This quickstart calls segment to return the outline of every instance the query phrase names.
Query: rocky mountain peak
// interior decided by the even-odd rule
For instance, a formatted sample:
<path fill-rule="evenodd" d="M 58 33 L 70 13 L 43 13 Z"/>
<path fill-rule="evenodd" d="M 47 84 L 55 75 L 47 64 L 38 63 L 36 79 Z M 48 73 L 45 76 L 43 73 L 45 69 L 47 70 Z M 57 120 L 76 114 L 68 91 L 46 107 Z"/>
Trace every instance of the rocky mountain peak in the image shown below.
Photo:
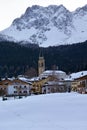
<path fill-rule="evenodd" d="M 81 15 L 81 17 L 87 14 L 87 5 L 84 6 L 80 8 L 77 8 L 75 12 L 73 13 L 76 15 L 80 17 Z"/>
<path fill-rule="evenodd" d="M 15 19 L 10 27 L 4 30 L 0 33 L 2 39 L 9 40 L 10 37 L 11 41 L 13 39 L 18 42 L 27 43 L 38 44 L 44 46 L 49 46 L 64 44 L 70 44 L 78 42 L 87 40 L 86 36 L 87 34 L 87 29 L 86 31 L 87 25 L 86 23 L 87 19 L 87 5 L 81 8 L 78 8 L 76 11 L 72 12 L 71 12 L 68 10 L 62 5 L 56 6 L 58 5 L 50 5 L 46 7 L 39 6 L 37 5 L 33 5 L 32 7 L 28 7 L 23 15 L 19 18 L 17 18 Z M 82 26 L 79 26 L 80 25 Z"/>
<path fill-rule="evenodd" d="M 57 27 L 59 26 L 58 22 L 59 23 L 63 24 L 63 22 L 68 21 L 70 17 L 71 14 L 70 13 L 63 5 L 58 6 L 56 5 L 51 5 L 47 7 L 43 7 L 36 5 L 33 6 L 28 8 L 27 9 L 24 15 L 23 15 L 19 18 L 18 18 L 13 21 L 13 25 L 17 26 L 17 29 L 21 30 L 22 29 L 28 27 L 28 28 L 35 27 L 36 29 L 41 27 L 45 25 L 47 26 L 50 22 L 51 23 L 55 26 Z"/>

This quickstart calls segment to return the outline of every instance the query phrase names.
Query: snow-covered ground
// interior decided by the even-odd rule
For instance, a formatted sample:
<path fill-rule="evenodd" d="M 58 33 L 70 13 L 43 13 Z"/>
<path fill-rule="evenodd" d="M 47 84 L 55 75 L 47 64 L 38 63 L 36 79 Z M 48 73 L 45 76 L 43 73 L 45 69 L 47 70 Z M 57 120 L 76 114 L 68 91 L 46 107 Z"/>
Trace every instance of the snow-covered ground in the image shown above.
<path fill-rule="evenodd" d="M 27 97 L 27 98 L 3 101 L 0 98 L 0 130 L 87 130 L 87 95 L 82 95 L 75 93 L 55 93 L 57 94 L 52 94 L 33 96 Z"/>

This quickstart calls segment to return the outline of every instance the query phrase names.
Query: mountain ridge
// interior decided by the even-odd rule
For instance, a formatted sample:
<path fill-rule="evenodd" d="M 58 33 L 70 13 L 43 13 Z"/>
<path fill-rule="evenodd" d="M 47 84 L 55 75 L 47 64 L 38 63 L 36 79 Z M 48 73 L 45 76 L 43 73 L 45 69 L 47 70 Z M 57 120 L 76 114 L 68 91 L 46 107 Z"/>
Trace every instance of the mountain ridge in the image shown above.
<path fill-rule="evenodd" d="M 75 11 L 71 12 L 68 10 L 62 5 L 56 6 L 58 5 L 50 5 L 46 7 L 38 6 L 39 5 L 35 5 L 31 7 L 28 7 L 23 15 L 22 14 L 20 18 L 17 18 L 13 21 L 11 26 L 4 30 L 0 32 L 0 40 L 2 41 L 4 40 L 9 41 L 20 42 L 23 44 L 29 43 L 32 44 L 36 44 L 43 47 L 54 46 L 69 44 L 81 42 L 83 42 L 87 40 L 87 24 L 86 26 L 87 18 L 87 5 L 86 5 L 81 8 L 77 8 Z"/>

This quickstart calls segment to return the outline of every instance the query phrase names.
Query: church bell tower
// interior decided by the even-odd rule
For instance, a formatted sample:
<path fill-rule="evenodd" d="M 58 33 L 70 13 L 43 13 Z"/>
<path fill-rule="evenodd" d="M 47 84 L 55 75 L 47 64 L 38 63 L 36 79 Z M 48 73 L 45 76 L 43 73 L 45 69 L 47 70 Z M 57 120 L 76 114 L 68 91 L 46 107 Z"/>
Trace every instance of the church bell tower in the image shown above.
<path fill-rule="evenodd" d="M 45 60 L 43 56 L 39 56 L 38 65 L 38 75 L 42 74 L 45 70 Z"/>

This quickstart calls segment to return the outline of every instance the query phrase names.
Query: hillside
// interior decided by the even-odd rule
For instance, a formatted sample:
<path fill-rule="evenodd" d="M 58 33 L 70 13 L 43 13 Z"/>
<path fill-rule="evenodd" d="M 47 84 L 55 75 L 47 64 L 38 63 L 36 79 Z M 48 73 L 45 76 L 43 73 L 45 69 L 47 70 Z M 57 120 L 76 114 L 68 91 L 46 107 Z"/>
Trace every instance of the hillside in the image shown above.
<path fill-rule="evenodd" d="M 0 101 L 0 126 L 1 130 L 21 130 L 19 129 L 24 130 L 87 130 L 87 113 L 86 115 L 87 107 L 87 95 L 82 95 L 74 93 L 66 93 L 58 94 L 59 93 L 55 94 L 41 95 L 36 96 L 32 96 L 22 99 L 13 99 L 5 101 L 1 101 L 1 98 Z"/>
<path fill-rule="evenodd" d="M 53 65 L 58 66 L 59 69 L 64 71 L 68 73 L 71 72 L 75 72 L 83 70 L 87 70 L 87 42 L 70 45 L 60 46 L 56 47 L 40 48 L 36 46 L 36 47 L 31 46 L 31 47 L 22 46 L 19 44 L 11 42 L 0 42 L 0 74 L 1 78 L 3 76 L 5 77 L 6 75 L 11 76 L 22 74 L 25 74 L 25 72 L 29 71 L 30 74 L 30 68 L 34 68 L 35 69 L 34 72 L 35 75 L 31 75 L 33 76 L 37 75 L 38 58 L 41 50 L 44 56 L 46 65 L 46 69 L 53 69 Z M 35 71 L 36 69 L 36 73 Z"/>

